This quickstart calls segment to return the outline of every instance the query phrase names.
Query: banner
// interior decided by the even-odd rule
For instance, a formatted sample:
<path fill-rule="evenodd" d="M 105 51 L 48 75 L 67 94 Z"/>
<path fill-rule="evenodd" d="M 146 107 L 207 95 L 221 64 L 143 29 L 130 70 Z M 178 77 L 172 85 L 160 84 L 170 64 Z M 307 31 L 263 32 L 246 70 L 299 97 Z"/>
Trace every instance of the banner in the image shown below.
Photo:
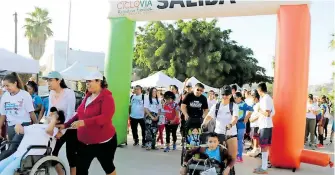
<path fill-rule="evenodd" d="M 283 0 L 279 1 L 267 0 L 268 1 L 260 0 L 256 0 L 252 1 L 248 0 L 110 0 L 110 9 L 109 16 L 110 18 L 125 17 L 137 21 L 160 20 L 167 20 L 190 19 L 199 18 L 218 17 L 241 16 L 269 15 L 278 13 L 277 11 L 281 5 L 288 5 L 309 4 L 309 1 L 304 0 L 296 1 L 287 1 Z"/>

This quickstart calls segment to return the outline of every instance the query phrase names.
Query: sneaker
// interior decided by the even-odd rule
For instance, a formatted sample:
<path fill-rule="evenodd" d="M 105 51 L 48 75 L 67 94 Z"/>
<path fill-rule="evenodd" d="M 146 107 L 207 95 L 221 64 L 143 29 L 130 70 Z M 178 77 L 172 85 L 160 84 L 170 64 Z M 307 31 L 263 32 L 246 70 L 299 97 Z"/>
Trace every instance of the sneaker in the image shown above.
<path fill-rule="evenodd" d="M 317 148 L 325 148 L 324 145 L 320 144 L 317 144 Z"/>
<path fill-rule="evenodd" d="M 139 144 L 140 143 L 136 142 L 132 145 L 135 146 L 139 146 Z"/>
<path fill-rule="evenodd" d="M 268 174 L 268 171 L 266 170 L 261 169 L 263 168 L 256 168 L 253 172 L 253 173 L 258 174 Z"/>
<path fill-rule="evenodd" d="M 148 151 L 151 150 L 151 147 L 146 147 L 147 152 Z"/>
<path fill-rule="evenodd" d="M 144 144 L 143 143 L 141 147 L 144 148 L 148 147 Z"/>
<path fill-rule="evenodd" d="M 164 150 L 164 152 L 169 152 L 170 151 L 170 147 L 166 147 Z"/>
<path fill-rule="evenodd" d="M 243 163 L 243 158 L 241 157 L 237 157 L 236 162 L 241 163 Z"/>
<path fill-rule="evenodd" d="M 176 150 L 176 144 L 173 144 L 173 150 Z"/>

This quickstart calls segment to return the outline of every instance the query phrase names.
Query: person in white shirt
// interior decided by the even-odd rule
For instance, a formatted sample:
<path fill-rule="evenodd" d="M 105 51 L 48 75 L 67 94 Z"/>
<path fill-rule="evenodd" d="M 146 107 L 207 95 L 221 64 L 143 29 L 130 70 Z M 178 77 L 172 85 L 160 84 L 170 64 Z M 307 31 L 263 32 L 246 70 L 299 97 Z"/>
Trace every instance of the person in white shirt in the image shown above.
<path fill-rule="evenodd" d="M 175 95 L 175 101 L 178 105 L 180 101 L 180 96 L 178 87 L 175 85 L 170 85 L 170 91 L 174 93 Z"/>
<path fill-rule="evenodd" d="M 64 111 L 65 115 L 65 122 L 69 121 L 73 117 L 75 113 L 75 108 L 76 100 L 74 91 L 68 88 L 65 82 L 60 73 L 56 71 L 51 71 L 46 77 L 42 77 L 48 81 L 48 86 L 50 91 L 49 96 L 49 106 L 47 110 L 50 111 L 51 107 L 55 107 L 59 110 Z M 74 128 L 70 130 L 62 130 L 57 133 L 57 142 L 52 154 L 57 157 L 63 144 L 66 142 L 66 153 L 69 164 L 71 171 L 71 175 L 75 175 L 76 169 L 76 155 L 78 142 L 77 137 L 77 132 Z M 56 166 L 57 172 L 61 173 L 62 169 L 60 166 Z M 46 116 L 45 119 L 49 119 Z"/>
<path fill-rule="evenodd" d="M 273 125 L 272 118 L 274 116 L 275 112 L 273 101 L 269 94 L 267 94 L 267 87 L 265 83 L 260 83 L 258 86 L 257 90 L 261 98 L 260 99 L 260 108 L 257 110 L 260 114 L 258 121 L 259 127 L 259 132 L 260 134 L 259 139 L 262 155 L 262 163 L 261 167 L 254 169 L 254 173 L 259 174 L 267 174 L 268 162 L 268 156 L 269 148 L 271 144 L 272 134 L 272 129 Z"/>
<path fill-rule="evenodd" d="M 260 148 L 259 147 L 259 132 L 258 134 L 259 128 L 258 120 L 259 116 L 259 112 L 256 111 L 259 111 L 260 106 L 259 99 L 260 101 L 260 96 L 257 91 L 258 90 L 254 90 L 253 92 L 252 90 L 251 96 L 253 99 L 253 110 L 254 110 L 249 120 L 250 122 L 251 131 L 250 132 L 250 136 L 252 139 L 252 150 L 249 152 L 247 152 L 247 155 L 254 157 L 260 154 L 261 152 Z"/>
<path fill-rule="evenodd" d="M 315 137 L 315 132 L 316 120 L 316 116 L 318 108 L 318 106 L 314 103 L 313 99 L 313 95 L 311 94 L 309 94 L 308 97 L 307 107 L 306 118 L 306 122 L 305 139 L 305 144 L 307 144 L 308 138 L 308 134 L 310 137 L 310 142 L 309 146 L 313 148 L 311 149 L 315 149 L 314 141 Z"/>
<path fill-rule="evenodd" d="M 7 123 L 8 140 L 16 143 L 10 145 L 10 147 L 5 151 L 1 153 L 0 157 L 0 161 L 6 158 L 15 152 L 17 148 L 23 137 L 22 135 L 15 134 L 14 127 L 17 124 L 21 124 L 26 127 L 32 123 L 37 123 L 37 119 L 34 112 L 33 101 L 31 95 L 27 92 L 21 89 L 24 87 L 20 78 L 14 71 L 13 73 L 6 75 L 3 80 L 3 85 L 6 89 L 7 92 L 4 93 L 1 99 L 0 110 L 1 115 L 0 118 L 0 127 L 1 129 L 6 119 Z"/>
<path fill-rule="evenodd" d="M 226 142 L 229 154 L 230 155 L 231 155 L 234 162 L 235 162 L 237 154 L 237 131 L 236 124 L 238 120 L 238 114 L 239 110 L 238 106 L 234 103 L 230 101 L 230 100 L 232 96 L 232 90 L 230 86 L 226 85 L 222 88 L 221 92 L 222 94 L 222 98 L 218 111 L 216 105 L 212 106 L 208 114 L 205 118 L 202 126 L 206 126 L 213 118 L 216 120 L 214 132 L 218 134 L 220 143 Z"/>
<path fill-rule="evenodd" d="M 23 126 L 19 123 L 15 125 L 15 131 L 17 134 L 24 135 L 22 140 L 16 152 L 4 160 L 0 161 L 0 175 L 10 175 L 14 174 L 17 169 L 20 168 L 21 159 L 27 151 L 28 147 L 35 145 L 43 145 L 48 146 L 50 139 L 55 136 L 58 130 L 54 125 L 64 123 L 65 117 L 63 111 L 58 111 L 54 107 L 50 116 L 52 116 L 48 120 L 48 124 L 35 124 L 27 126 Z M 31 149 L 25 156 L 32 155 L 41 155 L 45 154 L 46 150 L 44 149 Z"/>
<path fill-rule="evenodd" d="M 212 109 L 210 108 L 215 105 L 217 102 L 217 98 L 216 100 L 215 94 L 213 90 L 210 90 L 209 93 L 207 101 L 208 105 L 208 109 Z"/>
<path fill-rule="evenodd" d="M 147 150 L 156 149 L 156 137 L 158 129 L 158 120 L 160 115 L 161 109 L 161 105 L 157 95 L 157 90 L 156 88 L 152 88 L 149 90 L 149 94 L 145 99 L 144 106 L 146 115 L 145 120 L 146 127 L 145 125 L 146 130 L 145 135 L 146 133 L 146 139 L 145 137 L 146 143 L 146 148 Z"/>

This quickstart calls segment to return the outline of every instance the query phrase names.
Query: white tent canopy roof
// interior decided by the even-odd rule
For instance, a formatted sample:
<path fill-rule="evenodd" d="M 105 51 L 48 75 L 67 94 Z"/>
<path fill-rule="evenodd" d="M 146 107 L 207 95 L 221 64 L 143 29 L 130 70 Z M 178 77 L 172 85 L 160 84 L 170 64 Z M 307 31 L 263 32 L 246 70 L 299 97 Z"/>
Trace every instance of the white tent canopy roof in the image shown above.
<path fill-rule="evenodd" d="M 71 65 L 71 66 L 64 70 L 60 72 L 63 77 L 65 80 L 76 81 L 80 81 L 84 80 L 84 78 L 88 75 L 89 71 L 84 65 L 77 61 L 76 62 Z"/>
<path fill-rule="evenodd" d="M 174 80 L 168 76 L 163 73 L 163 72 L 160 71 L 148 77 L 135 81 L 130 84 L 133 86 L 140 85 L 142 87 L 158 87 L 169 88 L 170 85 L 176 84 L 175 80 Z"/>
<path fill-rule="evenodd" d="M 191 77 L 187 82 L 187 83 L 191 82 L 193 87 L 196 85 L 194 84 L 201 83 L 205 86 L 205 91 L 208 92 L 208 91 L 213 90 L 215 92 L 219 92 L 219 89 L 215 88 L 209 86 L 204 84 L 205 83 L 200 82 L 199 80 L 194 77 Z"/>
<path fill-rule="evenodd" d="M 38 73 L 39 71 L 39 63 L 38 61 L 31 58 L 27 58 L 25 57 L 14 53 L 2 48 L 0 48 L 0 62 L 1 62 L 0 66 L 0 70 L 5 70 L 13 72 L 24 73 Z"/>

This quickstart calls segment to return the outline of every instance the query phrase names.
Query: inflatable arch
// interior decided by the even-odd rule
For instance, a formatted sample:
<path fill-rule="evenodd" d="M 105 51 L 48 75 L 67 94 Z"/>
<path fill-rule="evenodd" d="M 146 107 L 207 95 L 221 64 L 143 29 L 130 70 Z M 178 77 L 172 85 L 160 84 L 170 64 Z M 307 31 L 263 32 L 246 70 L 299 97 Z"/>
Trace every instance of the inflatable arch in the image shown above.
<path fill-rule="evenodd" d="M 129 92 L 132 68 L 133 48 L 135 28 L 135 21 L 145 21 L 170 20 L 212 17 L 247 16 L 277 14 L 277 33 L 276 56 L 274 88 L 274 102 L 276 110 L 276 114 L 273 119 L 274 124 L 273 135 L 273 142 L 270 153 L 270 159 L 273 166 L 285 168 L 299 168 L 301 162 L 316 164 L 322 166 L 327 166 L 331 160 L 328 155 L 303 150 L 304 141 L 306 101 L 307 95 L 309 64 L 310 42 L 310 24 L 309 1 L 258 1 L 236 0 L 135 0 L 110 0 L 110 6 L 109 17 L 111 30 L 108 51 L 106 59 L 105 73 L 109 84 L 116 102 L 116 112 L 113 120 L 118 134 L 118 144 L 125 143 L 127 136 L 127 127 L 129 96 Z"/>

